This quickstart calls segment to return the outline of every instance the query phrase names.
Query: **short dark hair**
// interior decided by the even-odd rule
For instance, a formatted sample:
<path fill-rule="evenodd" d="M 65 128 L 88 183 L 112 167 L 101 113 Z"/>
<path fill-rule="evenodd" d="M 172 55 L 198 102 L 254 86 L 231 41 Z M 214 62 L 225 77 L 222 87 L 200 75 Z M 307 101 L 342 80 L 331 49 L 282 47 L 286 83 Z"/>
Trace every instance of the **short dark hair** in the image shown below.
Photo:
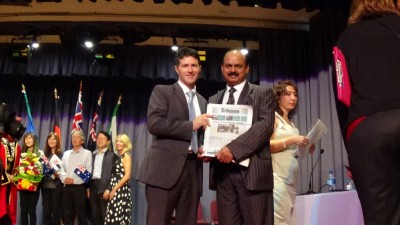
<path fill-rule="evenodd" d="M 198 62 L 200 65 L 200 57 L 197 51 L 191 48 L 185 47 L 181 47 L 183 48 L 179 48 L 175 55 L 175 66 L 178 66 L 180 62 L 181 59 L 185 57 L 190 56 L 194 57 Z"/>
<path fill-rule="evenodd" d="M 107 140 L 110 140 L 111 138 L 110 134 L 107 132 L 103 130 L 101 131 L 100 132 L 99 130 L 98 135 L 100 134 L 104 134 L 102 135 L 106 136 Z"/>

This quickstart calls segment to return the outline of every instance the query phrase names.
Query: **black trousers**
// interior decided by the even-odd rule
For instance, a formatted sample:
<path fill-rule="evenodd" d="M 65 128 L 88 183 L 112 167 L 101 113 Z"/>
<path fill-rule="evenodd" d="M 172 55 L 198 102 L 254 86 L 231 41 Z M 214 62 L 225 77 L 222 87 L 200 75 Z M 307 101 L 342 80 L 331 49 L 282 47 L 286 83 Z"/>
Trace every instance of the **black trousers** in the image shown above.
<path fill-rule="evenodd" d="M 221 171 L 221 178 L 217 184 L 217 203 L 218 219 L 220 225 L 241 225 L 245 224 L 254 225 L 274 225 L 273 202 L 273 194 L 272 190 L 258 191 L 251 191 L 245 188 L 244 183 L 247 168 L 236 164 L 231 163 L 223 166 L 225 167 Z"/>
<path fill-rule="evenodd" d="M 103 193 L 98 193 L 98 186 L 100 182 L 100 180 L 92 180 L 90 186 L 90 197 L 89 199 L 93 222 L 94 225 L 104 225 L 104 221 L 106 216 L 107 205 L 107 201 L 103 199 Z"/>
<path fill-rule="evenodd" d="M 21 212 L 20 215 L 21 225 L 36 225 L 37 219 L 36 212 L 36 208 L 38 201 L 40 193 L 38 189 L 37 191 L 19 191 L 20 204 L 20 208 Z"/>
<path fill-rule="evenodd" d="M 396 109 L 377 113 L 367 116 L 354 130 L 347 142 L 346 148 L 348 153 L 349 161 L 356 188 L 362 207 L 364 219 L 366 225 L 400 225 L 400 194 L 399 190 L 400 184 L 400 109 Z"/>
<path fill-rule="evenodd" d="M 88 225 L 87 204 L 87 196 L 86 185 L 82 184 L 83 185 L 65 185 L 63 191 L 63 198 L 62 202 L 63 210 L 63 221 L 65 225 L 74 225 L 75 217 L 77 217 L 79 225 Z"/>
<path fill-rule="evenodd" d="M 55 188 L 41 188 L 42 197 L 43 215 L 44 220 L 43 218 L 44 225 L 61 225 L 61 208 L 62 198 L 63 184 L 61 183 Z"/>

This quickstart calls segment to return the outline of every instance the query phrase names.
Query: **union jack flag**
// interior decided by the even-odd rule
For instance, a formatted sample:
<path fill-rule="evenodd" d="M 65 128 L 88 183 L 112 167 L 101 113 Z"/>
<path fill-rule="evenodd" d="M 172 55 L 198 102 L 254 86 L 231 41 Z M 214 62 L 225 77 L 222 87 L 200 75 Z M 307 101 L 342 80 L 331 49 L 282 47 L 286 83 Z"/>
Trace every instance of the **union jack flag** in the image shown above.
<path fill-rule="evenodd" d="M 93 151 L 96 149 L 96 144 L 97 136 L 96 132 L 98 116 L 98 112 L 100 111 L 100 108 L 102 100 L 103 91 L 101 91 L 99 98 L 97 102 L 97 105 L 94 113 L 93 118 L 92 124 L 90 128 L 90 137 L 88 138 L 87 149 Z"/>
<path fill-rule="evenodd" d="M 78 99 L 75 110 L 75 115 L 73 120 L 72 129 L 71 133 L 72 133 L 77 130 L 82 131 L 82 109 L 83 107 L 81 99 L 82 95 L 82 82 L 81 80 L 80 87 L 78 97 Z"/>

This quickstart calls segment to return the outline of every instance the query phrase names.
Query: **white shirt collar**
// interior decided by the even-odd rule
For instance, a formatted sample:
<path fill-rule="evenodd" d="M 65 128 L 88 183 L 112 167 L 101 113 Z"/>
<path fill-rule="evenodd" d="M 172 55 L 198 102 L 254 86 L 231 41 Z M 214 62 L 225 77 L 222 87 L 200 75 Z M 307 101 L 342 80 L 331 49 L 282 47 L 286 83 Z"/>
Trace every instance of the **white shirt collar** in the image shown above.
<path fill-rule="evenodd" d="M 185 94 L 189 92 L 190 90 L 184 83 L 179 80 L 178 79 L 178 83 L 182 89 Z M 192 92 L 196 93 L 196 86 L 190 91 L 194 91 Z"/>
<path fill-rule="evenodd" d="M 235 88 L 236 90 L 236 92 L 234 94 L 236 93 L 240 95 L 240 94 L 242 91 L 247 81 L 248 80 L 244 80 L 243 82 L 239 84 L 232 87 L 231 87 L 227 85 L 226 84 L 226 89 L 228 92 L 231 88 Z"/>

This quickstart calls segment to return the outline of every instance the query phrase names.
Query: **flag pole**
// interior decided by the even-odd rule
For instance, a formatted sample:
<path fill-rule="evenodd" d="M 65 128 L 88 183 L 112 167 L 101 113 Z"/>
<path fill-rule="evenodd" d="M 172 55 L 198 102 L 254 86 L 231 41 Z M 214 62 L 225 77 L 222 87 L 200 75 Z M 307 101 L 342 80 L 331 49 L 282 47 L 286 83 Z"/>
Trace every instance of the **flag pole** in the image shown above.
<path fill-rule="evenodd" d="M 112 142 L 112 146 L 115 153 L 115 144 L 117 133 L 117 118 L 116 120 L 117 113 L 119 109 L 119 107 L 121 103 L 122 98 L 122 94 L 121 94 L 118 99 L 118 101 L 113 111 L 112 118 L 111 117 L 111 122 L 109 130 L 109 133 L 111 137 Z"/>
<path fill-rule="evenodd" d="M 55 87 L 54 92 L 55 109 L 54 112 L 55 118 L 53 127 L 53 131 L 58 135 L 60 143 L 60 146 L 62 143 L 61 133 L 59 117 L 58 105 L 58 101 L 59 97 L 57 89 Z"/>

